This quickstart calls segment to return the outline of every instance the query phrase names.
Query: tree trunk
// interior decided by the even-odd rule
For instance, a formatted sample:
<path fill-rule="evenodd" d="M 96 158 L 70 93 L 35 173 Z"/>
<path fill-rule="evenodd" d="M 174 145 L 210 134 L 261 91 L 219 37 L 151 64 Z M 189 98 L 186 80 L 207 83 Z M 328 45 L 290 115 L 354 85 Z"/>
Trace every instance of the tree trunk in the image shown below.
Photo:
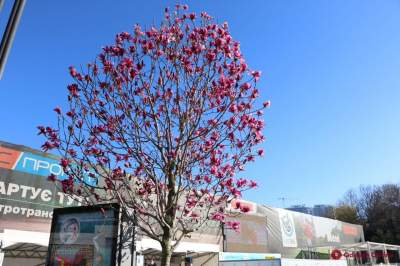
<path fill-rule="evenodd" d="M 161 266 L 170 266 L 170 263 L 172 255 L 171 245 L 172 239 L 172 231 L 175 226 L 176 205 L 175 198 L 176 194 L 175 187 L 175 180 L 176 182 L 175 176 L 171 173 L 173 168 L 174 167 L 170 167 L 168 171 L 168 196 L 166 204 L 166 210 L 164 218 L 168 226 L 164 226 L 163 229 L 162 244 L 161 242 L 162 251 Z"/>
<path fill-rule="evenodd" d="M 170 266 L 171 256 L 172 258 L 171 243 L 171 237 L 164 233 L 162 247 L 162 253 L 161 262 L 161 266 Z"/>

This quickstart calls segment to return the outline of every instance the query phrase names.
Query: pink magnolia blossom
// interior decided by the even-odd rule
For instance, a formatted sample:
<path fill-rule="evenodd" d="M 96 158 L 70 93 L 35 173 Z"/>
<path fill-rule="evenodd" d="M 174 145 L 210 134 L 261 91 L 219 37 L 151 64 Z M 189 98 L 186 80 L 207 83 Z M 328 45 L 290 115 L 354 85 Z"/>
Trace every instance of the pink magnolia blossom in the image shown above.
<path fill-rule="evenodd" d="M 69 69 L 70 74 L 73 78 L 77 77 L 78 73 L 74 67 L 70 66 Z"/>
<path fill-rule="evenodd" d="M 224 216 L 222 213 L 216 212 L 218 213 L 215 213 L 213 214 L 211 219 L 217 221 L 223 222 L 225 217 Z"/>
<path fill-rule="evenodd" d="M 69 160 L 64 158 L 63 157 L 60 161 L 60 165 L 64 168 L 68 167 L 69 165 Z"/>
<path fill-rule="evenodd" d="M 250 211 L 250 207 L 245 205 L 240 207 L 241 212 L 246 213 Z"/>
<path fill-rule="evenodd" d="M 233 221 L 229 221 L 225 224 L 227 224 L 228 228 L 235 230 L 236 232 L 240 232 L 240 222 Z"/>
<path fill-rule="evenodd" d="M 265 108 L 269 108 L 270 106 L 270 101 L 265 101 L 263 104 L 264 109 Z"/>
<path fill-rule="evenodd" d="M 58 179 L 57 178 L 54 174 L 50 174 L 48 177 L 48 180 L 52 182 L 54 182 Z"/>
<path fill-rule="evenodd" d="M 250 181 L 250 185 L 248 185 L 252 188 L 254 188 L 258 186 L 256 182 L 254 181 Z"/>
<path fill-rule="evenodd" d="M 255 80 L 256 81 L 258 81 L 261 76 L 261 72 L 259 71 L 252 71 L 251 74 Z"/>
<path fill-rule="evenodd" d="M 57 106 L 57 107 L 54 108 L 54 110 L 59 116 L 61 113 L 61 108 Z"/>

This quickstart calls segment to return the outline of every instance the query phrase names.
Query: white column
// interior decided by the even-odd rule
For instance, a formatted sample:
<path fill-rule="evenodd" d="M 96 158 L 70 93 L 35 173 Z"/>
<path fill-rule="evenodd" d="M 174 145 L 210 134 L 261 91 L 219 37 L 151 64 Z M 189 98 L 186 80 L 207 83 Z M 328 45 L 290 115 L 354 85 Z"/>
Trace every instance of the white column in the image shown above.
<path fill-rule="evenodd" d="M 368 241 L 367 243 L 368 253 L 371 265 L 375 264 L 374 263 L 371 253 L 370 243 Z"/>
<path fill-rule="evenodd" d="M 4 258 L 4 253 L 0 251 L 0 266 L 2 266 Z"/>
<path fill-rule="evenodd" d="M 385 264 L 389 264 L 389 260 L 387 252 L 386 244 L 383 244 L 384 249 L 383 253 L 384 251 L 384 260 Z"/>

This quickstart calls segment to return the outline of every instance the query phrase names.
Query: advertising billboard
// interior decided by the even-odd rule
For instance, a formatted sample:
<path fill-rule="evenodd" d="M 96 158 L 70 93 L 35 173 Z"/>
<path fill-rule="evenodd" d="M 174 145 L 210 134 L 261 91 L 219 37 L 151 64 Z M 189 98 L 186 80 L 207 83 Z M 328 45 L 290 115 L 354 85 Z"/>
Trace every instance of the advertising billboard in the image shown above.
<path fill-rule="evenodd" d="M 236 221 L 240 222 L 240 232 L 227 229 L 225 230 L 226 242 L 226 252 L 255 252 L 278 253 L 282 254 L 285 258 L 294 258 L 304 250 L 308 251 L 313 249 L 348 244 L 352 244 L 364 242 L 364 237 L 362 225 L 351 224 L 332 219 L 322 217 L 318 217 L 307 214 L 255 204 L 252 210 L 252 214 L 243 214 L 233 218 Z"/>
<path fill-rule="evenodd" d="M 75 207 L 56 209 L 54 211 L 48 251 L 47 266 L 76 266 L 80 265 L 89 266 L 108 266 L 115 265 L 118 235 L 119 213 L 118 205 L 114 204 L 110 205 L 99 205 L 87 207 Z"/>
<path fill-rule="evenodd" d="M 58 207 L 79 205 L 79 201 L 66 195 L 57 187 L 56 183 L 46 180 L 50 174 L 54 174 L 60 180 L 64 180 L 66 176 L 61 167 L 57 157 L 34 150 L 29 148 L 0 141 L 0 230 L 5 229 L 27 230 L 43 232 L 49 232 L 53 209 Z"/>

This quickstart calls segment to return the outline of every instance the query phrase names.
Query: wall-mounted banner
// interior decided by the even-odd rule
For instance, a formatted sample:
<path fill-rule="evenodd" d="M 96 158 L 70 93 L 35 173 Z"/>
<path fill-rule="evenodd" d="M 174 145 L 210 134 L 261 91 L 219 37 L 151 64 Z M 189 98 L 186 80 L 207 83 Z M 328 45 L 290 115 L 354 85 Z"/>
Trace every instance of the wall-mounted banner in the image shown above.
<path fill-rule="evenodd" d="M 240 223 L 240 233 L 229 230 L 224 231 L 226 239 L 225 250 L 229 252 L 245 252 L 278 253 L 287 258 L 294 258 L 300 255 L 303 250 L 308 250 L 311 248 L 320 248 L 329 247 L 333 245 L 342 245 L 359 243 L 364 241 L 363 229 L 361 225 L 351 224 L 335 220 L 287 210 L 256 204 L 256 215 L 239 215 L 232 218 Z"/>
<path fill-rule="evenodd" d="M 293 248 L 297 247 L 297 239 L 294 221 L 293 218 L 292 213 L 286 210 L 282 209 L 276 209 L 278 210 L 280 226 L 281 230 L 282 238 L 282 243 L 283 247 L 293 247 Z"/>
<path fill-rule="evenodd" d="M 240 222 L 240 232 L 224 228 L 225 240 L 225 251 L 230 252 L 244 252 L 275 253 L 279 253 L 289 258 L 294 258 L 301 254 L 302 250 L 309 250 L 310 248 L 329 247 L 333 245 L 344 244 L 354 244 L 364 241 L 363 229 L 361 225 L 351 224 L 327 218 L 313 216 L 308 214 L 270 207 L 254 203 L 253 214 L 246 214 L 236 215 L 230 219 Z"/>
<path fill-rule="evenodd" d="M 110 266 L 116 265 L 116 255 L 118 239 L 119 209 L 118 205 L 114 204 L 110 205 L 99 205 L 87 207 L 75 207 L 55 209 L 51 229 L 50 239 L 46 266 L 72 265 Z"/>
<path fill-rule="evenodd" d="M 29 148 L 0 141 L 0 230 L 5 229 L 29 230 L 34 231 L 49 232 L 53 209 L 58 207 L 79 205 L 79 200 L 66 195 L 59 189 L 55 183 L 48 181 L 47 177 L 51 174 L 56 175 L 59 180 L 65 179 L 66 176 L 58 162 L 57 157 L 34 150 Z"/>

